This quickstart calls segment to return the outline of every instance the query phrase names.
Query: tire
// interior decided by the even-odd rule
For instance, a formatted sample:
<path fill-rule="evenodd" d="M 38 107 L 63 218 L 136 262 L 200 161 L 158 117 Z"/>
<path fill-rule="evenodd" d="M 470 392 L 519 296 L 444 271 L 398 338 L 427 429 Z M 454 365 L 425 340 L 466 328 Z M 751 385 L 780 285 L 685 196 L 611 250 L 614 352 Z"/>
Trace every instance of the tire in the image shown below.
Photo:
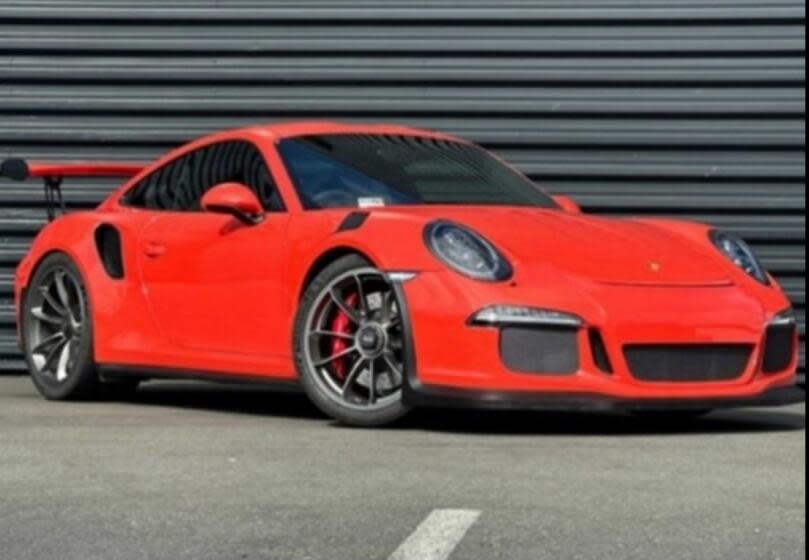
<path fill-rule="evenodd" d="M 100 384 L 93 358 L 93 324 L 89 298 L 85 283 L 77 266 L 66 254 L 55 253 L 48 256 L 40 263 L 32 277 L 22 305 L 21 322 L 21 333 L 25 357 L 33 383 L 41 395 L 49 400 L 81 400 L 97 397 Z"/>
<path fill-rule="evenodd" d="M 334 262 L 317 275 L 305 291 L 296 318 L 294 336 L 294 352 L 297 371 L 304 390 L 315 406 L 328 416 L 345 425 L 360 427 L 380 427 L 394 422 L 405 416 L 409 411 L 402 401 L 402 387 L 405 381 L 404 359 L 406 342 L 402 331 L 403 323 L 399 315 L 402 309 L 386 276 L 357 255 L 349 255 Z M 333 330 L 337 324 L 345 329 L 337 337 L 316 326 L 325 323 Z M 352 281 L 358 287 L 353 309 L 347 302 L 353 300 L 350 294 Z M 349 349 L 338 353 L 341 344 Z"/>

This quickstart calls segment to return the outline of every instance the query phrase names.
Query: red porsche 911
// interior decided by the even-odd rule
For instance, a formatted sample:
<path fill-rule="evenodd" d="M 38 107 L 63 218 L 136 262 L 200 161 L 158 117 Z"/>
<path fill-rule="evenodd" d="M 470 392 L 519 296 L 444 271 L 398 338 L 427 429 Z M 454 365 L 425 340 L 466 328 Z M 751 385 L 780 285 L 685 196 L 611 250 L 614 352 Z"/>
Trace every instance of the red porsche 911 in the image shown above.
<path fill-rule="evenodd" d="M 619 219 L 584 215 L 572 200 L 547 194 L 514 168 L 477 146 L 447 135 L 395 126 L 301 123 L 256 127 L 210 135 L 172 152 L 154 164 L 3 162 L 2 175 L 19 180 L 43 178 L 52 221 L 40 233 L 17 272 L 15 292 L 21 341 L 35 386 L 47 399 L 72 399 L 133 390 L 140 381 L 164 377 L 298 383 L 322 411 L 345 424 L 371 426 L 393 422 L 415 406 L 610 410 L 692 416 L 720 407 L 769 406 L 803 401 L 803 392 L 795 388 L 799 329 L 787 298 L 744 241 L 705 225 L 658 219 Z M 63 214 L 62 181 L 81 176 L 127 176 L 127 182 L 94 211 Z"/>

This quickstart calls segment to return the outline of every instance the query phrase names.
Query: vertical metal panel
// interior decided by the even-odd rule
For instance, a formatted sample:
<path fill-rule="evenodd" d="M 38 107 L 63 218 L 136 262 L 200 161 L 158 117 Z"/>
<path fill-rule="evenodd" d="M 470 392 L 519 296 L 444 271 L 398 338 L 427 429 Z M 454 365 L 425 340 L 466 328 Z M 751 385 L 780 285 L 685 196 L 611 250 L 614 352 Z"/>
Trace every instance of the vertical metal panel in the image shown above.
<path fill-rule="evenodd" d="M 805 327 L 805 0 L 509 0 L 504 2 L 440 0 L 238 1 L 225 3 L 214 1 L 31 0 L 0 3 L 0 158 L 11 154 L 29 157 L 144 159 L 207 131 L 259 121 L 299 118 L 337 118 L 352 121 L 397 121 L 455 132 L 499 151 L 556 192 L 574 195 L 590 211 L 608 214 L 656 214 L 709 221 L 748 237 L 789 291 Z M 22 367 L 15 343 L 11 293 L 13 268 L 44 219 L 37 189 L 0 182 L 0 371 Z M 92 207 L 114 185 L 90 180 L 71 185 L 67 201 L 74 207 Z"/>

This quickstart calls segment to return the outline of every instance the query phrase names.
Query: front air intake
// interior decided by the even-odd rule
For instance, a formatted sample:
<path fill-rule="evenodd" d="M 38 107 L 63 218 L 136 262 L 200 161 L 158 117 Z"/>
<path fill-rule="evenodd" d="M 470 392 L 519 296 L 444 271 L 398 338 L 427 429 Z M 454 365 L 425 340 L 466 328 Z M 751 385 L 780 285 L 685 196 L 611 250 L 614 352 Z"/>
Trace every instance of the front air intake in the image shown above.
<path fill-rule="evenodd" d="M 736 380 L 743 376 L 750 362 L 753 351 L 753 345 L 733 344 L 723 345 L 633 345 L 625 347 L 625 356 L 632 375 L 638 380 L 652 382 L 716 382 Z"/>
<path fill-rule="evenodd" d="M 794 324 L 786 324 L 782 325 L 773 325 L 768 328 L 766 333 L 765 346 L 762 369 L 764 373 L 773 374 L 783 372 L 789 368 L 793 363 L 795 351 L 795 342 L 797 335 L 797 326 Z"/>
<path fill-rule="evenodd" d="M 501 332 L 500 348 L 502 360 L 511 371 L 528 374 L 543 375 L 571 375 L 576 373 L 580 367 L 578 337 L 578 331 L 572 328 L 544 327 L 505 327 Z"/>

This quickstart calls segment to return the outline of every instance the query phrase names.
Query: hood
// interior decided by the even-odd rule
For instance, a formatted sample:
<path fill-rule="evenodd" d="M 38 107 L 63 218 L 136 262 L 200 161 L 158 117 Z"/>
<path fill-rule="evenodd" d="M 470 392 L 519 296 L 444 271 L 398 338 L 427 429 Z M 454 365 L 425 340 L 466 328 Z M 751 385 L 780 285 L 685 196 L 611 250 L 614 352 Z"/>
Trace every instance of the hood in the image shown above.
<path fill-rule="evenodd" d="M 440 217 L 470 227 L 487 238 L 512 260 L 518 272 L 521 266 L 541 265 L 555 268 L 561 272 L 608 284 L 678 286 L 700 286 L 727 285 L 732 282 L 726 267 L 703 248 L 686 239 L 668 231 L 640 221 L 571 214 L 553 210 L 526 208 L 465 208 L 443 207 L 426 210 L 430 217 Z"/>

